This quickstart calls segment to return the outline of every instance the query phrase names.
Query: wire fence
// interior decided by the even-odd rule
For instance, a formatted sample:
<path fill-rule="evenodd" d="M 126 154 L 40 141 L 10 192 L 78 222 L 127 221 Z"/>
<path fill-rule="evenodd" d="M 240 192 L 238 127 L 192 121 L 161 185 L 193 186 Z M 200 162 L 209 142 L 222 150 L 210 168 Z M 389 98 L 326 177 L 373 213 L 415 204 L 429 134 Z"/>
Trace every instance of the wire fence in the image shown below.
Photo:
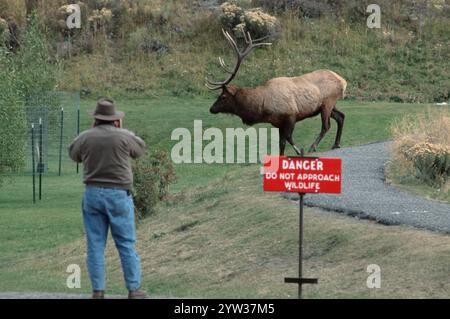
<path fill-rule="evenodd" d="M 78 134 L 80 129 L 80 96 L 79 92 L 50 92 L 41 97 L 27 100 L 25 109 L 27 125 L 27 141 L 25 157 L 25 165 L 20 169 L 14 172 L 8 172 L 8 175 L 14 176 L 44 174 L 51 174 L 60 175 L 78 171 L 78 166 L 69 157 L 67 149 L 70 144 Z"/>

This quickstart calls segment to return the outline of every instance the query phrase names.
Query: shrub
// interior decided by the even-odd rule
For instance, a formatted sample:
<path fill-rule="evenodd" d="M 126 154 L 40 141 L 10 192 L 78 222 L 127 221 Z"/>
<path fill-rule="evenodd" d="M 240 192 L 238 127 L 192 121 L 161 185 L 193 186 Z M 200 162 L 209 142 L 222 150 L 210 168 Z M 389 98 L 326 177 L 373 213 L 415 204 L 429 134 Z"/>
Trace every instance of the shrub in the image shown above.
<path fill-rule="evenodd" d="M 226 29 L 231 30 L 238 36 L 241 36 L 241 31 L 244 30 L 248 31 L 254 39 L 268 36 L 272 37 L 276 36 L 279 26 L 278 20 L 274 17 L 264 12 L 259 8 L 245 10 L 238 6 L 234 0 L 229 2 L 224 2 L 220 7 L 221 12 L 219 17 L 222 27 Z"/>
<path fill-rule="evenodd" d="M 277 33 L 279 25 L 278 21 L 275 17 L 263 12 L 261 9 L 253 9 L 245 12 L 243 17 L 243 21 L 240 25 L 236 26 L 236 29 L 242 30 L 247 30 L 251 34 L 253 38 L 261 38 L 267 36 L 274 37 Z"/>
<path fill-rule="evenodd" d="M 15 70 L 18 74 L 17 79 L 24 98 L 28 100 L 45 99 L 47 92 L 55 89 L 57 81 L 57 70 L 55 66 L 51 61 L 47 45 L 47 40 L 44 33 L 41 28 L 37 15 L 33 15 L 30 19 L 22 41 L 23 44 L 20 50 L 14 58 Z"/>
<path fill-rule="evenodd" d="M 232 30 L 233 29 L 239 24 L 242 22 L 241 18 L 243 17 L 244 11 L 242 8 L 235 3 L 231 1 L 229 2 L 224 2 L 220 7 L 221 10 L 220 19 L 221 24 L 224 28 Z"/>
<path fill-rule="evenodd" d="M 25 150 L 27 134 L 26 133 L 26 121 L 20 91 L 16 77 L 18 75 L 14 72 L 12 56 L 5 48 L 0 47 L 0 69 L 4 72 L 4 76 L 0 77 L 0 123 L 2 123 L 0 126 L 0 187 L 2 182 L 2 174 L 7 174 L 11 172 L 17 171 L 23 167 L 25 163 Z"/>
<path fill-rule="evenodd" d="M 392 130 L 395 140 L 393 147 L 394 159 L 397 163 L 397 167 L 402 168 L 400 174 L 405 176 L 411 174 L 423 182 L 431 186 L 440 187 L 446 183 L 450 177 L 450 114 L 447 112 L 442 112 L 435 114 L 431 113 L 427 116 L 423 116 L 418 118 L 407 117 L 394 125 Z"/>
<path fill-rule="evenodd" d="M 415 172 L 415 176 L 421 180 L 432 186 L 440 186 L 445 183 L 450 175 L 450 146 L 439 144 L 433 144 L 425 142 L 418 143 L 413 146 L 403 150 L 405 158 L 412 162 Z"/>
<path fill-rule="evenodd" d="M 169 192 L 169 185 L 175 181 L 175 173 L 167 152 L 157 151 L 136 161 L 133 165 L 134 183 L 134 195 L 133 193 L 136 214 L 137 218 L 141 219 L 155 213 L 156 204 L 160 201 L 165 199 Z"/>
<path fill-rule="evenodd" d="M 20 50 L 15 54 L 10 52 L 5 48 L 0 47 L 0 68 L 2 72 L 0 79 L 0 124 L 0 169 L 0 173 L 8 173 L 22 169 L 25 163 L 25 150 L 27 139 L 27 120 L 25 107 L 49 107 L 49 120 L 55 120 L 52 111 L 56 111 L 57 102 L 56 95 L 50 93 L 56 86 L 56 71 L 49 58 L 46 39 L 40 29 L 38 18 L 34 15 L 30 17 Z"/>

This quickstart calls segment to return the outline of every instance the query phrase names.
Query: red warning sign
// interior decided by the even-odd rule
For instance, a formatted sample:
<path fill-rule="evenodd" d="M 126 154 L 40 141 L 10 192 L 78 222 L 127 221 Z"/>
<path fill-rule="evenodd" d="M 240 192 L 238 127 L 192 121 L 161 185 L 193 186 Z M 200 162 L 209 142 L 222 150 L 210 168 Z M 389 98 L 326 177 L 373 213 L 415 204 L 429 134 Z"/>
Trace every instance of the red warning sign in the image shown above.
<path fill-rule="evenodd" d="M 264 191 L 288 192 L 305 193 L 341 193 L 342 167 L 342 160 L 339 158 L 300 157 L 274 156 L 266 156 L 264 164 Z"/>

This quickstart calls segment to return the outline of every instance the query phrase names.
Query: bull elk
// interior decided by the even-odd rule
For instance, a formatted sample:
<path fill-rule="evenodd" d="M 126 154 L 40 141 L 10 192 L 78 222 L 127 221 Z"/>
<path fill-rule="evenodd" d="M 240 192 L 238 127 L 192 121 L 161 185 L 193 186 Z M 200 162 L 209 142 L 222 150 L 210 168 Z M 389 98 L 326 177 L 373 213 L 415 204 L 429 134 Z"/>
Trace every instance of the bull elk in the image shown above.
<path fill-rule="evenodd" d="M 252 125 L 258 123 L 269 123 L 279 129 L 280 141 L 280 154 L 284 155 L 286 141 L 292 146 L 297 154 L 301 154 L 300 149 L 295 145 L 292 136 L 296 122 L 321 114 L 322 127 L 320 133 L 308 151 L 313 153 L 330 127 L 330 117 L 336 121 L 338 126 L 335 142 L 333 148 L 339 148 L 344 121 L 344 114 L 336 109 L 336 104 L 339 99 L 343 98 L 347 84 L 346 80 L 331 70 L 319 70 L 296 77 L 282 77 L 274 78 L 259 86 L 251 88 L 244 87 L 240 88 L 229 84 L 235 77 L 244 58 L 256 47 L 272 45 L 260 41 L 264 39 L 253 40 L 248 32 L 243 31 L 246 48 L 241 52 L 236 42 L 228 32 L 222 30 L 223 34 L 235 53 L 236 59 L 235 66 L 231 70 L 225 63 L 223 59 L 219 57 L 220 66 L 229 75 L 227 79 L 219 82 L 207 80 L 207 87 L 211 90 L 222 90 L 221 94 L 209 110 L 212 114 L 227 113 L 239 116 L 245 125 Z"/>

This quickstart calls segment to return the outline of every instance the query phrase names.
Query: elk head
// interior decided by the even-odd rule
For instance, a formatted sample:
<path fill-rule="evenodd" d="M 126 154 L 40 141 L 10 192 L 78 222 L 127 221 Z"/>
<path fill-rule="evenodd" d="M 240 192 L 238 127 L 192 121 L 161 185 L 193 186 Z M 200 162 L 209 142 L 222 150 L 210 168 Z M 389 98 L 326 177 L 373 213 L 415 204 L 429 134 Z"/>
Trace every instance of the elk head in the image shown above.
<path fill-rule="evenodd" d="M 232 113 L 236 103 L 236 98 L 235 96 L 238 88 L 234 86 L 226 86 L 232 81 L 236 75 L 243 60 L 251 51 L 255 47 L 272 45 L 269 43 L 258 42 L 263 40 L 268 37 L 255 40 L 252 40 L 250 33 L 242 30 L 245 41 L 247 45 L 243 51 L 240 51 L 235 41 L 228 32 L 222 29 L 222 32 L 235 54 L 236 60 L 234 67 L 231 69 L 226 65 L 223 59 L 219 56 L 219 64 L 224 71 L 229 74 L 228 78 L 223 81 L 211 81 L 207 79 L 207 83 L 206 86 L 211 90 L 215 90 L 222 89 L 222 93 L 210 109 L 210 112 L 214 114 L 221 113 Z"/>

